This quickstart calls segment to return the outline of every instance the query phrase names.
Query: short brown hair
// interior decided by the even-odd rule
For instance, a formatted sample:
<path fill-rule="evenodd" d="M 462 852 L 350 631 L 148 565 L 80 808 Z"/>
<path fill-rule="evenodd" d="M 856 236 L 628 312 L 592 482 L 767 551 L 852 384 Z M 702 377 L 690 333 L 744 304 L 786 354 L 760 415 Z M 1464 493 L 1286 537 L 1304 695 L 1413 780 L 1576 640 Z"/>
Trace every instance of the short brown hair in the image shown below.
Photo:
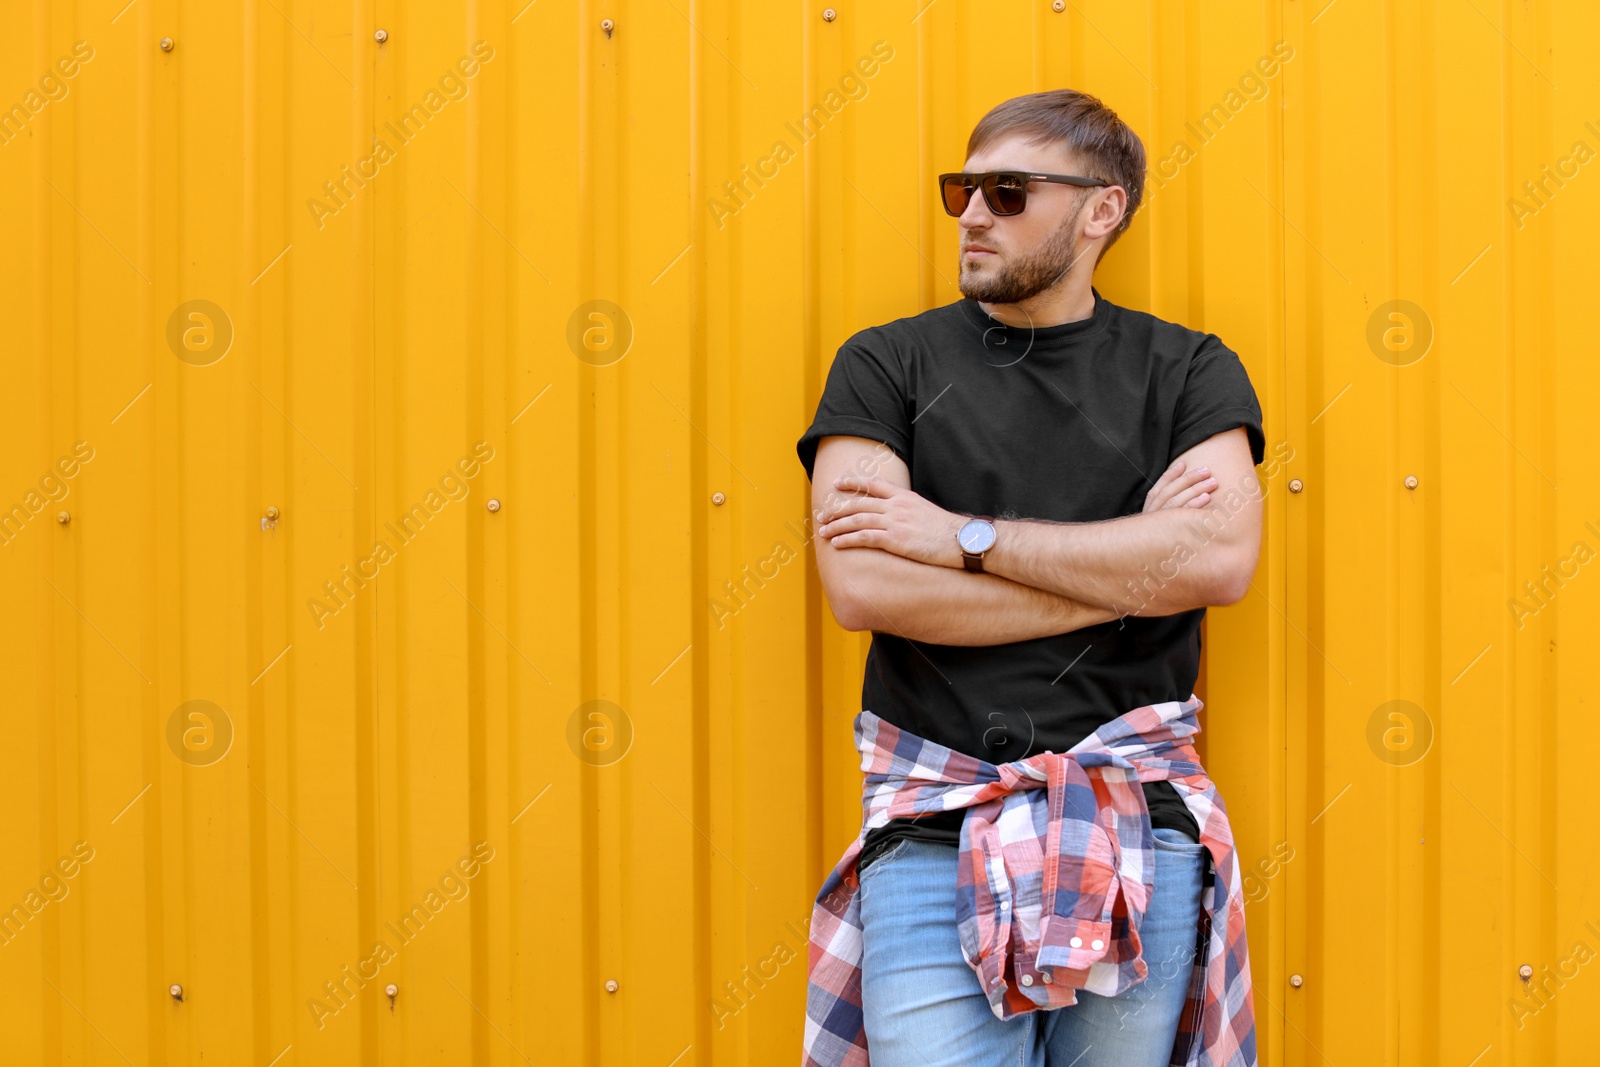
<path fill-rule="evenodd" d="M 1102 257 L 1128 228 L 1141 201 L 1145 182 L 1146 156 L 1141 139 L 1109 108 L 1094 96 L 1072 89 L 1058 89 L 1017 96 L 995 106 L 974 127 L 967 146 L 968 159 L 989 145 L 1013 134 L 1028 134 L 1029 144 L 1040 145 L 1061 141 L 1082 161 L 1086 176 L 1099 178 L 1123 187 L 1127 196 L 1127 208 L 1118 228 L 1111 233 L 1101 251 Z"/>

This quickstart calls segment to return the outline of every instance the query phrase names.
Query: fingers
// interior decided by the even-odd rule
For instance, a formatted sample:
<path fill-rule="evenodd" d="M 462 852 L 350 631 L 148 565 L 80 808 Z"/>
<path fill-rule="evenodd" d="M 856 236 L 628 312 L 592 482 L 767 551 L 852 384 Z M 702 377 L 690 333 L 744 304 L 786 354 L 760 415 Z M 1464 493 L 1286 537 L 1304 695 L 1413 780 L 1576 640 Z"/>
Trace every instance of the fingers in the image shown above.
<path fill-rule="evenodd" d="M 1209 502 L 1217 485 L 1216 478 L 1209 476 L 1202 476 L 1195 472 L 1195 481 L 1171 496 L 1164 507 L 1202 507 Z"/>
<path fill-rule="evenodd" d="M 1174 461 L 1158 478 L 1147 493 L 1143 510 L 1147 512 L 1160 509 L 1165 505 L 1169 487 L 1178 475 L 1182 468 L 1182 461 Z"/>
<path fill-rule="evenodd" d="M 1206 467 L 1197 467 L 1193 470 L 1184 470 L 1184 463 L 1179 458 L 1157 480 L 1144 499 L 1144 510 L 1150 512 L 1167 507 L 1181 507 L 1194 499 L 1196 493 L 1207 493 L 1216 487 L 1216 478 L 1211 477 L 1211 470 Z"/>
<path fill-rule="evenodd" d="M 1164 471 L 1150 491 L 1149 497 L 1162 500 L 1167 498 L 1173 493 L 1195 483 L 1197 479 L 1202 478 L 1208 473 L 1208 469 L 1203 467 L 1186 470 L 1186 464 L 1181 460 L 1176 460 Z"/>
<path fill-rule="evenodd" d="M 895 495 L 901 488 L 886 480 L 875 476 L 864 476 L 846 473 L 836 478 L 833 484 L 835 488 L 848 492 L 865 493 L 875 497 L 882 498 Z"/>
<path fill-rule="evenodd" d="M 1162 508 L 1195 507 L 1203 507 L 1212 498 L 1209 491 L 1196 486 L 1175 495 L 1164 504 Z"/>
<path fill-rule="evenodd" d="M 1182 460 L 1176 460 L 1160 475 L 1147 497 L 1160 497 L 1164 488 L 1173 483 L 1181 474 L 1185 465 Z"/>
<path fill-rule="evenodd" d="M 834 518 L 816 530 L 819 535 L 830 540 L 842 534 L 868 529 L 880 529 L 883 525 L 869 513 L 855 513 Z"/>
<path fill-rule="evenodd" d="M 848 516 L 863 513 L 883 513 L 887 511 L 888 503 L 880 498 L 852 496 L 844 499 L 830 502 L 828 506 L 815 512 L 817 519 L 820 523 L 826 523 Z"/>
<path fill-rule="evenodd" d="M 1191 470 L 1185 470 L 1181 459 L 1167 469 L 1147 496 L 1146 510 L 1186 506 L 1203 507 L 1209 500 L 1218 483 L 1206 467 L 1197 467 Z"/>

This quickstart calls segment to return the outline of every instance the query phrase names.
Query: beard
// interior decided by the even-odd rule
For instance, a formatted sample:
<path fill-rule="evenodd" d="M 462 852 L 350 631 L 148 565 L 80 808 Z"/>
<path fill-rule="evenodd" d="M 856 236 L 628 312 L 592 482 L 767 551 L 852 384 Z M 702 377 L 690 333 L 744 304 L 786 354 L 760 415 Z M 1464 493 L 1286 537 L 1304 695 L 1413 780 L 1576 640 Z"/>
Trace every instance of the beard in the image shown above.
<path fill-rule="evenodd" d="M 997 269 L 987 272 L 966 268 L 964 261 L 959 276 L 958 287 L 964 297 L 991 304 L 1016 304 L 1042 293 L 1064 278 L 1077 260 L 1079 253 L 1076 231 L 1077 211 L 1069 213 L 1063 223 L 1042 246 L 1023 257 L 999 265 Z"/>

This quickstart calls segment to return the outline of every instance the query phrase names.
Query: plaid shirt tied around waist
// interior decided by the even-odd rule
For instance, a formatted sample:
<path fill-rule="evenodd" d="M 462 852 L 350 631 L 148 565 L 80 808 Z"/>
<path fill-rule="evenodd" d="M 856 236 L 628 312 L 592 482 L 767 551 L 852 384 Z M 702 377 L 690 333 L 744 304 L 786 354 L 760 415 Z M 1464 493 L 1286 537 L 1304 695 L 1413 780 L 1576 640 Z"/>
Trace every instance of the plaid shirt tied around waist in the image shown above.
<path fill-rule="evenodd" d="M 1199 920 L 1205 949 L 1194 965 L 1170 1063 L 1174 1067 L 1258 1067 L 1242 880 L 1225 806 L 1192 747 L 1202 700 L 1192 698 L 1137 707 L 1104 725 L 1064 754 L 1046 752 L 995 765 L 916 736 L 863 709 L 854 722 L 864 775 L 862 830 L 817 893 L 810 929 L 803 1067 L 870 1067 L 861 1000 L 862 933 L 857 862 L 867 831 L 902 817 L 966 808 L 960 839 L 956 921 L 962 950 L 998 1019 L 1073 1005 L 1077 988 L 1116 997 L 1148 975 L 1138 931 L 1154 888 L 1155 849 L 1141 781 L 1170 780 L 1195 818 L 1216 873 Z"/>

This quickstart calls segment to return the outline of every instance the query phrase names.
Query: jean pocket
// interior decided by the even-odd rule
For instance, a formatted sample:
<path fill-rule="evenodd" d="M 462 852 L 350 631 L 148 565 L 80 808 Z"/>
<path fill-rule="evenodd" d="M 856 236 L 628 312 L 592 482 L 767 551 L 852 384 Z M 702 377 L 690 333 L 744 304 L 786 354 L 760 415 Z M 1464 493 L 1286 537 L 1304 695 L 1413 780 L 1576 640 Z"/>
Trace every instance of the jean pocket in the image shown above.
<path fill-rule="evenodd" d="M 1205 844 L 1196 841 L 1185 831 L 1164 827 L 1152 828 L 1155 850 L 1191 856 L 1197 856 L 1207 851 Z"/>

